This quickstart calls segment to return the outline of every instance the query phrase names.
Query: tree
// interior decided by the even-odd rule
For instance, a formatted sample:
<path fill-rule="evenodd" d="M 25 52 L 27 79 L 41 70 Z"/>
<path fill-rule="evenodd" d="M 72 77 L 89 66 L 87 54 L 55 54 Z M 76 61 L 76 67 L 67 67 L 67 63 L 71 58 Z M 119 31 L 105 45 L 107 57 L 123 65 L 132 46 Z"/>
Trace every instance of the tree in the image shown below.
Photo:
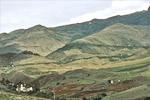
<path fill-rule="evenodd" d="M 103 98 L 99 97 L 97 97 L 92 100 L 101 100 Z"/>
<path fill-rule="evenodd" d="M 7 84 L 11 83 L 10 82 L 7 78 L 6 83 Z"/>
<path fill-rule="evenodd" d="M 6 79 L 2 78 L 1 82 L 4 86 L 5 82 L 5 80 Z"/>
<path fill-rule="evenodd" d="M 13 90 L 15 91 L 17 87 L 17 84 L 15 82 L 12 89 Z"/>
<path fill-rule="evenodd" d="M 143 100 L 150 100 L 150 97 L 147 97 Z"/>
<path fill-rule="evenodd" d="M 36 86 L 33 90 L 34 93 L 39 92 L 41 90 L 37 87 Z"/>
<path fill-rule="evenodd" d="M 84 96 L 82 100 L 87 100 L 86 96 L 85 98 Z"/>
<path fill-rule="evenodd" d="M 108 95 L 106 93 L 102 93 L 103 98 L 104 97 Z"/>

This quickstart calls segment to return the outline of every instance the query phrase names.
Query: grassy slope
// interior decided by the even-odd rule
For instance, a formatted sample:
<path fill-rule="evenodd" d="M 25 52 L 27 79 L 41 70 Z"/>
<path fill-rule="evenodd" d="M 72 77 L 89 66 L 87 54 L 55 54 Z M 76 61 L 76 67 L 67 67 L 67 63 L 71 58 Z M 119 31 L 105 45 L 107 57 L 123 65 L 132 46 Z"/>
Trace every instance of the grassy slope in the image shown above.
<path fill-rule="evenodd" d="M 76 59 L 87 58 L 95 56 L 117 56 L 132 55 L 138 52 L 140 52 L 144 50 L 143 46 L 145 46 L 150 45 L 149 39 L 142 38 L 146 35 L 149 34 L 150 34 L 150 27 L 148 26 L 131 26 L 120 24 L 115 24 L 115 25 L 108 27 L 101 31 L 97 33 L 93 34 L 81 39 L 76 40 L 73 42 L 69 44 L 68 44 L 62 48 L 59 49 L 47 56 L 48 58 L 58 60 L 63 62 L 68 61 L 70 61 Z"/>
<path fill-rule="evenodd" d="M 90 21 L 82 23 L 77 23 L 75 24 L 62 26 L 54 28 L 54 30 L 60 34 L 66 34 L 68 36 L 72 37 L 71 41 L 82 38 L 91 34 L 98 32 L 103 29 L 107 27 L 117 23 L 121 23 L 127 25 L 150 25 L 149 18 L 150 20 L 150 15 L 149 11 L 140 11 L 142 12 L 138 12 L 123 16 L 114 16 L 110 18 L 106 19 L 94 19 Z M 71 34 L 68 34 L 69 33 Z"/>
<path fill-rule="evenodd" d="M 57 87 L 57 83 L 59 83 L 59 86 L 58 87 L 64 84 L 68 85 L 67 84 L 91 84 L 92 85 L 87 86 L 81 91 L 80 90 L 78 92 L 75 92 L 77 94 L 79 93 L 80 94 L 80 92 L 90 91 L 93 90 L 94 91 L 94 90 L 99 90 L 99 89 L 102 89 L 102 87 L 99 86 L 103 86 L 103 87 L 106 87 L 106 89 L 110 89 L 108 93 L 109 96 L 106 98 L 106 100 L 110 100 L 108 98 L 114 97 L 112 98 L 112 100 L 121 100 L 119 98 L 127 98 L 124 96 L 124 93 L 125 93 L 125 95 L 127 95 L 130 94 L 132 91 L 130 89 L 133 89 L 134 91 L 138 91 L 138 93 L 137 94 L 136 93 L 133 95 L 134 96 L 134 98 L 140 98 L 140 97 L 143 97 L 143 96 L 146 97 L 146 96 L 149 96 L 148 92 L 149 93 L 149 88 L 148 88 L 149 86 L 145 85 L 149 83 L 149 81 L 145 80 L 144 81 L 142 79 L 144 79 L 146 77 L 148 78 L 150 76 L 149 71 L 150 71 L 150 66 L 149 65 L 150 64 L 149 61 L 150 61 L 150 59 L 147 61 L 145 62 L 145 61 L 144 62 L 142 61 L 142 62 L 139 62 L 139 61 L 134 61 L 130 63 L 126 62 L 127 64 L 125 65 L 123 64 L 123 65 L 116 65 L 116 66 L 114 66 L 113 67 L 111 66 L 109 68 L 102 68 L 98 70 L 94 70 L 92 71 L 92 70 L 87 70 L 87 71 L 85 71 L 80 69 L 79 70 L 69 71 L 68 72 L 64 73 L 61 75 L 63 77 L 65 76 L 65 79 L 63 80 L 63 79 L 57 79 L 54 81 L 51 80 L 51 81 L 45 81 L 47 83 L 44 86 L 43 85 L 41 89 L 53 88 L 53 87 Z M 114 91 L 111 90 L 111 86 L 108 85 L 107 87 L 107 80 L 112 79 L 115 81 L 115 84 L 117 80 L 121 80 L 122 82 L 127 80 L 131 80 L 134 79 L 133 83 L 131 82 L 131 83 L 129 83 L 128 85 L 124 84 L 123 85 L 119 85 L 119 86 L 117 85 L 117 87 L 123 86 L 124 87 L 124 86 L 130 86 L 128 88 L 125 88 L 124 90 L 120 90 L 124 92 L 114 92 L 115 90 Z M 140 94 L 141 92 L 139 92 L 141 88 L 141 91 L 144 91 L 146 87 L 147 89 L 145 92 L 142 92 L 143 94 L 139 95 L 138 94 Z M 133 88 L 140 85 L 144 85 L 144 86 L 140 86 L 139 88 L 137 87 L 137 88 Z M 113 92 L 113 95 L 109 95 L 109 92 Z M 132 97 L 130 96 L 129 100 L 131 100 Z M 82 86 L 81 87 L 79 86 L 78 89 L 80 89 Z M 138 79 L 134 79 L 134 78 L 138 78 Z M 127 91 L 124 91 L 124 90 L 127 90 Z M 118 95 L 118 94 L 121 94 L 121 95 Z M 135 96 L 138 95 L 137 97 Z M 136 82 L 135 80 L 137 80 Z M 100 93 L 99 91 L 98 93 Z M 134 81 L 135 81 L 135 84 Z M 72 94 L 69 94 L 72 95 Z M 129 88 L 129 90 L 128 89 Z"/>
<path fill-rule="evenodd" d="M 90 59 L 85 59 L 68 63 L 66 64 L 56 64 L 55 65 L 53 61 L 50 62 L 48 58 L 47 60 L 46 58 L 29 55 L 28 54 L 27 59 L 23 59 L 20 62 L 21 65 L 14 68 L 9 70 L 8 73 L 10 72 L 9 76 L 13 76 L 17 75 L 22 76 L 17 72 L 21 72 L 21 73 L 34 78 L 38 78 L 36 82 L 31 84 L 39 84 L 40 88 L 44 91 L 48 88 L 52 88 L 56 86 L 57 88 L 57 83 L 59 83 L 59 87 L 60 86 L 64 84 L 93 84 L 89 86 L 77 86 L 77 88 L 80 91 L 75 92 L 75 94 L 79 94 L 78 93 L 91 90 L 91 88 L 101 89 L 101 87 L 96 87 L 102 84 L 107 83 L 107 80 L 112 79 L 116 81 L 119 80 L 123 81 L 130 80 L 134 78 L 143 76 L 144 77 L 149 77 L 150 65 L 149 67 L 150 61 L 149 63 L 150 59 L 149 57 L 144 57 L 144 59 L 142 54 L 138 59 L 122 59 L 122 61 L 114 62 L 108 62 L 110 63 L 104 65 L 100 65 L 88 64 L 89 61 L 91 64 L 91 60 L 96 61 L 94 60 L 98 58 Z M 130 90 L 126 90 L 128 91 L 123 91 L 118 93 L 114 92 L 112 96 L 115 96 L 111 99 L 118 100 L 117 98 L 124 98 L 124 92 L 126 96 L 127 95 L 130 94 Z M 52 70 L 50 66 L 54 65 L 58 67 L 58 69 L 54 71 L 56 71 L 62 73 L 62 72 L 66 72 L 61 75 L 48 73 L 34 73 L 34 71 L 37 72 L 44 71 L 42 72 L 52 71 L 56 68 L 52 67 Z M 148 86 L 146 85 L 148 81 L 142 81 L 143 80 L 139 81 L 140 82 L 135 84 L 137 85 L 143 84 L 145 85 L 138 88 L 130 87 L 130 89 L 137 90 L 141 90 L 142 91 Z M 41 63 L 47 61 L 51 63 L 52 64 L 42 64 L 45 66 L 40 66 L 40 64 L 36 63 L 32 65 L 28 65 L 31 63 L 36 61 L 39 62 L 37 59 L 41 59 Z M 97 70 L 92 70 L 86 69 L 86 71 L 80 69 L 83 68 L 87 68 L 87 66 L 92 68 L 94 66 L 101 69 Z M 74 93 L 72 94 L 72 93 L 68 95 L 64 94 L 65 97 L 72 96 Z M 19 64 L 14 58 L 14 63 L 18 64 L 19 65 Z M 142 97 L 145 95 L 143 93 L 142 95 L 137 97 L 137 98 Z M 106 99 L 112 98 L 110 94 Z M 81 89 L 79 88 L 84 87 L 83 91 L 80 90 Z M 99 63 L 99 59 L 95 62 Z M 79 70 L 74 70 L 74 69 L 78 68 L 77 69 L 79 68 Z M 145 96 L 149 96 L 146 93 Z M 72 70 L 74 71 L 69 71 L 68 70 Z M 68 89 L 66 86 L 66 90 Z M 135 93 L 134 98 L 136 95 Z M 57 95 L 60 97 L 62 96 Z M 80 63 L 83 62 L 85 63 Z M 25 63 L 24 65 L 22 64 Z M 83 66 L 78 66 L 81 65 Z M 68 67 L 69 69 L 66 68 Z M 68 71 L 68 72 L 67 72 L 64 71 Z M 108 89 L 110 88 L 109 86 Z M 149 92 L 148 88 L 147 89 Z M 116 95 L 119 94 L 121 95 Z"/>
<path fill-rule="evenodd" d="M 23 95 L 19 95 L 11 93 L 0 91 L 0 100 L 48 100 L 50 99 L 40 98 L 31 96 Z"/>
<path fill-rule="evenodd" d="M 21 31 L 21 32 L 17 30 L 18 31 L 14 31 L 8 34 L 8 39 L 6 39 L 2 40 L 0 44 L 1 44 L 1 48 L 0 53 L 14 52 L 17 53 L 21 51 L 29 50 L 33 52 L 38 53 L 42 55 L 46 55 L 51 52 L 63 46 L 66 41 L 67 41 L 67 36 L 66 38 L 63 36 L 58 35 L 56 32 L 52 31 L 52 30 L 40 25 L 39 25 L 32 27 L 28 29 Z"/>
<path fill-rule="evenodd" d="M 8 67 L 9 68 L 2 67 L 1 70 L 8 72 L 8 73 L 14 71 L 18 72 L 22 72 L 26 75 L 33 77 L 37 77 L 42 75 L 49 74 L 54 71 L 58 72 L 59 73 L 63 73 L 70 70 L 80 69 L 84 68 L 91 69 L 108 68 L 119 67 L 124 66 L 128 66 L 140 64 L 148 63 L 150 60 L 149 56 L 144 56 L 149 54 L 149 52 L 145 53 L 145 51 L 144 51 L 140 53 L 142 54 L 138 54 L 134 56 L 128 58 L 112 57 L 106 57 L 96 56 L 92 56 L 88 58 L 84 58 L 73 60 L 69 62 L 58 62 L 51 60 L 48 59 L 40 56 L 28 55 L 21 55 L 14 57 L 12 61 L 15 66 L 14 68 Z"/>
<path fill-rule="evenodd" d="M 30 50 L 30 51 L 38 53 L 45 56 L 46 55 L 54 51 L 59 48 L 60 48 L 67 43 L 68 43 L 77 39 L 79 39 L 94 33 L 96 33 L 105 28 L 114 24 L 119 23 L 125 24 L 128 25 L 149 25 L 149 21 L 150 15 L 149 11 L 140 11 L 142 12 L 138 12 L 124 16 L 115 16 L 104 20 L 102 19 L 95 19 L 91 21 L 77 24 L 63 26 L 52 28 L 47 28 L 43 26 L 39 25 L 33 27 L 28 29 L 22 29 L 11 32 L 8 34 L 1 34 L 0 37 L 0 44 L 1 50 L 0 48 L 0 53 L 14 52 L 17 53 L 23 50 Z M 148 37 L 147 35 L 144 37 Z"/>
<path fill-rule="evenodd" d="M 133 88 L 132 88 L 128 90 L 114 94 L 115 95 L 108 96 L 102 99 L 103 100 L 125 100 L 123 99 L 128 100 L 134 100 L 139 98 L 146 97 L 150 96 L 150 86 L 148 85 L 142 85 L 144 86 L 140 86 Z"/>

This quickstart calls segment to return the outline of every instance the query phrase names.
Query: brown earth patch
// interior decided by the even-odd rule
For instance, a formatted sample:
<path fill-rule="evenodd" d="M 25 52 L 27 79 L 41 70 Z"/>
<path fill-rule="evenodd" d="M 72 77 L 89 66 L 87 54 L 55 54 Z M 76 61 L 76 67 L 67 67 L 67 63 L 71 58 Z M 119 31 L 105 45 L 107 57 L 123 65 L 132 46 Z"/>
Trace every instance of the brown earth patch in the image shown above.
<path fill-rule="evenodd" d="M 50 89 L 47 89 L 46 92 L 48 94 L 54 91 L 55 91 L 56 95 L 61 95 L 74 92 L 77 91 L 79 91 L 79 88 L 77 87 L 85 87 L 89 85 L 87 84 L 73 84 L 69 85 L 62 85 L 57 87 L 56 86 L 54 90 L 54 88 Z"/>

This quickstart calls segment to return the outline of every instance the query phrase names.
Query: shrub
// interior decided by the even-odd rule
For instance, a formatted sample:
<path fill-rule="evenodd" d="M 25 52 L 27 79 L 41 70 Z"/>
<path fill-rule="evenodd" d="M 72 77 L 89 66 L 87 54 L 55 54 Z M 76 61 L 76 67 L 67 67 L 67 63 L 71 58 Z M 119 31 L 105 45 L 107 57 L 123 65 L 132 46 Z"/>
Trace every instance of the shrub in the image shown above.
<path fill-rule="evenodd" d="M 7 84 L 11 83 L 10 82 L 7 78 L 6 83 Z"/>
<path fill-rule="evenodd" d="M 87 100 L 86 96 L 85 98 L 84 96 L 82 100 Z"/>
<path fill-rule="evenodd" d="M 94 98 L 92 99 L 95 100 L 101 100 L 102 99 L 101 95 L 103 94 L 96 94 L 98 95 Z"/>
<path fill-rule="evenodd" d="M 150 100 L 150 97 L 147 97 L 143 100 Z"/>
<path fill-rule="evenodd" d="M 103 98 L 100 97 L 96 97 L 98 98 L 94 98 L 93 100 L 101 100 Z"/>
<path fill-rule="evenodd" d="M 24 51 L 21 53 L 31 55 L 41 56 L 39 54 L 31 52 L 32 51 Z"/>
<path fill-rule="evenodd" d="M 104 97 L 108 95 L 106 93 L 102 93 L 103 98 Z"/>

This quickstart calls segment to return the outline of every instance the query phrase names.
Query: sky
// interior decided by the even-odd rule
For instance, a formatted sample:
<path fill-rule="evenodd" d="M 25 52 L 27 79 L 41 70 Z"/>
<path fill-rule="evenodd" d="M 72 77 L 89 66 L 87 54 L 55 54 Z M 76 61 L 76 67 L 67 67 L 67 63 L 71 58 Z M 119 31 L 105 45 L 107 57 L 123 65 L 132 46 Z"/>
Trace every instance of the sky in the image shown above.
<path fill-rule="evenodd" d="M 0 0 L 0 33 L 4 32 L 8 33 L 14 30 L 23 28 L 24 29 L 40 24 L 47 27 L 54 27 L 67 24 L 78 23 L 86 21 L 89 21 L 95 18 L 100 19 L 104 19 L 112 16 L 129 14 L 138 11 L 147 10 L 150 4 L 149 5 L 149 0 Z"/>

